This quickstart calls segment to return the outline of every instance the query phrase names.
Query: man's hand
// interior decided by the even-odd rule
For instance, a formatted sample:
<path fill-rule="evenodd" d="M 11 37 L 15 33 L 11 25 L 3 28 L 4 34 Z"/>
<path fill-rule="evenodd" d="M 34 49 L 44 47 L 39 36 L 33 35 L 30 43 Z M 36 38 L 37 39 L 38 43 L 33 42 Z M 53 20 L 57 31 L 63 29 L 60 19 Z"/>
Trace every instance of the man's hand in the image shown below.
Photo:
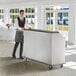
<path fill-rule="evenodd" d="M 31 27 L 28 28 L 31 30 Z"/>
<path fill-rule="evenodd" d="M 27 27 L 29 28 L 24 28 L 24 30 L 29 29 L 31 30 L 31 27 Z"/>
<path fill-rule="evenodd" d="M 22 28 L 22 31 L 26 30 L 24 29 L 26 28 Z"/>

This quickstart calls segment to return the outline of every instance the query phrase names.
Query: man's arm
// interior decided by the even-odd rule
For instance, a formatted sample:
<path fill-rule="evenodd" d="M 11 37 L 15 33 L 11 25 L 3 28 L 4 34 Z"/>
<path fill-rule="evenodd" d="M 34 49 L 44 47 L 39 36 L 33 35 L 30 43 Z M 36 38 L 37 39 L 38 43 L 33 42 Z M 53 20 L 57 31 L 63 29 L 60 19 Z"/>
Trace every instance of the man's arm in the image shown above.
<path fill-rule="evenodd" d="M 25 20 L 25 25 L 24 29 L 31 29 L 31 27 L 29 27 L 29 26 L 26 19 Z"/>

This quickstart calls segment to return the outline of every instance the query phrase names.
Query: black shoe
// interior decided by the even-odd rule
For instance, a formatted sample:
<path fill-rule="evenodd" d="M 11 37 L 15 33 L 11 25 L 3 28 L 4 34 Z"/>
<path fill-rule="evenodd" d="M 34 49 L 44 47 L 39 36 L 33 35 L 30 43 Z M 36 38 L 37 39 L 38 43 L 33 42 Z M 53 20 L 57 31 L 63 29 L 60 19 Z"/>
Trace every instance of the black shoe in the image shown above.
<path fill-rule="evenodd" d="M 15 59 L 16 59 L 16 56 L 15 55 L 11 56 Z"/>
<path fill-rule="evenodd" d="M 22 57 L 18 58 L 21 59 L 25 59 Z"/>

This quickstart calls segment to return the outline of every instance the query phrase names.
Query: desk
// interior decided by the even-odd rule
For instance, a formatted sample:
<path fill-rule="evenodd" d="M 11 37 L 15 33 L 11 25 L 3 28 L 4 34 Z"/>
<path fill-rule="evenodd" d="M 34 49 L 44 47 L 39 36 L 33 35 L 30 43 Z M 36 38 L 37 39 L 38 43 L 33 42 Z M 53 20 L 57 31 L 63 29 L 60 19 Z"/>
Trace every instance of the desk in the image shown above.
<path fill-rule="evenodd" d="M 42 30 L 32 29 L 30 30 L 25 30 L 24 35 L 24 51 L 23 55 L 25 56 L 29 59 L 30 59 L 43 63 L 48 64 L 50 66 L 61 64 L 61 66 L 64 62 L 65 64 L 65 43 L 64 39 L 60 33 L 56 31 L 48 31 Z"/>

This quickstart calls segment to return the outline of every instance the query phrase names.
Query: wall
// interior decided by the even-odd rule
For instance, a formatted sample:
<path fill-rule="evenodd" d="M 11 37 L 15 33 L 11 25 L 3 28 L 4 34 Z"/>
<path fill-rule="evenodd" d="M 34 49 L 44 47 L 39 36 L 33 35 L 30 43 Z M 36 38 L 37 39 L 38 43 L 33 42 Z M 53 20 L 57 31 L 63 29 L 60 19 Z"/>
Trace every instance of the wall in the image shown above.
<path fill-rule="evenodd" d="M 68 34 L 69 38 L 68 36 L 69 40 L 69 42 L 75 44 L 76 42 L 76 29 L 75 31 L 76 27 L 76 20 L 75 22 L 76 18 L 75 16 L 76 10 L 75 6 L 76 8 L 76 0 L 33 0 L 27 1 L 29 0 L 24 0 L 18 1 L 20 0 L 15 1 L 17 0 L 12 0 L 12 2 L 10 1 L 3 2 L 1 3 L 0 1 L 1 5 L 0 3 L 0 8 L 4 8 L 6 10 L 5 14 L 6 15 L 5 18 L 6 22 L 8 22 L 9 15 L 8 17 L 9 12 L 7 10 L 11 9 L 9 8 L 18 7 L 22 8 L 27 7 L 33 7 L 38 8 L 38 10 L 37 17 L 38 15 L 37 19 L 38 23 L 37 24 L 39 29 L 44 29 L 45 28 L 44 24 L 45 26 L 44 17 L 44 13 L 45 15 L 44 8 L 48 6 L 49 7 L 53 5 L 61 5 L 68 4 L 70 8 L 69 13 L 69 30 Z"/>
<path fill-rule="evenodd" d="M 70 6 L 69 15 L 69 30 L 68 34 L 69 38 L 68 36 L 68 41 L 73 44 L 76 44 L 76 4 L 74 2 L 73 4 L 70 4 L 69 8 Z"/>

